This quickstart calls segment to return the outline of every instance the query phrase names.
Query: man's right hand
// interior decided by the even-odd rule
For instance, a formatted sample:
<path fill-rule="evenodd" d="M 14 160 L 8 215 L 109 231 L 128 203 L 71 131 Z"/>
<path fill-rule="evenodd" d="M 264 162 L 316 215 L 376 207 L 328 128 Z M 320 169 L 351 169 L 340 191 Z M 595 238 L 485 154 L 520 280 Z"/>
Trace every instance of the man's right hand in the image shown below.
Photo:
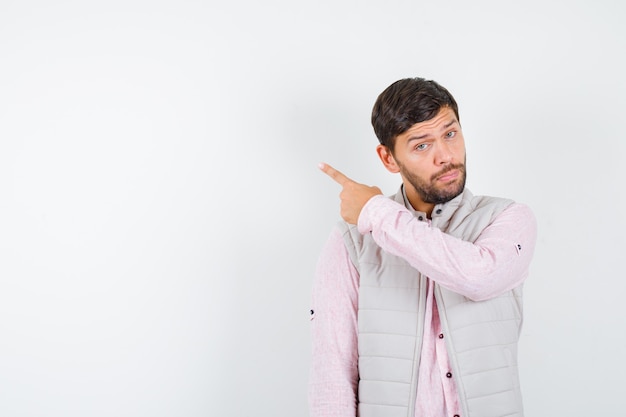
<path fill-rule="evenodd" d="M 340 211 L 341 216 L 348 224 L 357 224 L 360 213 L 365 204 L 373 197 L 377 195 L 382 195 L 382 191 L 377 187 L 368 186 L 354 181 L 342 173 L 326 163 L 320 163 L 319 168 L 341 186 L 342 190 L 339 196 L 341 200 Z"/>

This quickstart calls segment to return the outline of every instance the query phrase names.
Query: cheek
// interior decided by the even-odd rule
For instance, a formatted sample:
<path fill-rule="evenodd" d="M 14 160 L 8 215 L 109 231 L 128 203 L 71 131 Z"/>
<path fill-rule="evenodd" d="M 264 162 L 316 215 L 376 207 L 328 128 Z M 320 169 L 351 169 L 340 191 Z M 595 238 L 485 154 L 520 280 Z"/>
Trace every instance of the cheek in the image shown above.
<path fill-rule="evenodd" d="M 457 158 L 461 160 L 464 160 L 465 156 L 466 148 L 465 150 L 465 145 L 463 140 L 462 140 L 458 142 L 457 142 L 455 147 L 454 147 Z"/>
<path fill-rule="evenodd" d="M 420 158 L 419 156 L 414 155 L 410 155 L 403 161 L 402 168 L 405 172 L 409 172 L 414 175 L 420 175 L 424 170 L 424 158 Z"/>
<path fill-rule="evenodd" d="M 425 167 L 423 161 L 413 161 L 409 159 L 405 161 L 406 164 L 402 166 L 401 170 L 403 175 L 407 177 L 424 182 L 428 181 L 430 177 L 434 172 L 434 170 L 430 170 Z"/>

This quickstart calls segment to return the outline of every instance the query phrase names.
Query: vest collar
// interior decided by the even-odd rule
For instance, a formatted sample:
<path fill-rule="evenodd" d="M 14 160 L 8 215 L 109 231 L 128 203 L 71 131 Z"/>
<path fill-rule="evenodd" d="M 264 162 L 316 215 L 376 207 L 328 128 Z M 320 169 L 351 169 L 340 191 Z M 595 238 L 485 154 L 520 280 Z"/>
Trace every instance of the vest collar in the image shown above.
<path fill-rule="evenodd" d="M 433 220 L 440 224 L 448 222 L 463 200 L 472 197 L 471 193 L 466 187 L 459 195 L 446 203 L 438 204 L 434 207 L 431 216 Z M 401 185 L 399 191 L 393 196 L 393 200 L 400 204 L 404 205 L 419 221 L 426 221 L 427 217 L 426 213 L 414 209 L 410 203 L 406 194 L 404 185 Z"/>

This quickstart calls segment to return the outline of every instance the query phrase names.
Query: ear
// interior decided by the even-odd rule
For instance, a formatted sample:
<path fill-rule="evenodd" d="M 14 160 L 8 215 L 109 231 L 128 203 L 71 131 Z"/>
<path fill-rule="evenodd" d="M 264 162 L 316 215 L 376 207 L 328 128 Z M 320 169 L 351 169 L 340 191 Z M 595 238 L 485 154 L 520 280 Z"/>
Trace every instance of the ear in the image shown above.
<path fill-rule="evenodd" d="M 400 170 L 391 151 L 387 146 L 383 145 L 378 145 L 376 149 L 378 155 L 383 164 L 388 171 L 392 173 L 396 173 L 400 172 Z"/>

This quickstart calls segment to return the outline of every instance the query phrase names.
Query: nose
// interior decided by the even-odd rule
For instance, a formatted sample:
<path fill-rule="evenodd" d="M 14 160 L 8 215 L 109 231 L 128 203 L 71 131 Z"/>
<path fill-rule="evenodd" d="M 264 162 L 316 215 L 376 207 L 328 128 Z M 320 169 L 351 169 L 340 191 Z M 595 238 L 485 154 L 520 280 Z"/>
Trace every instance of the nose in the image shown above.
<path fill-rule="evenodd" d="M 435 165 L 445 165 L 451 163 L 453 158 L 451 150 L 448 144 L 444 143 L 438 143 L 435 150 L 434 161 Z"/>

